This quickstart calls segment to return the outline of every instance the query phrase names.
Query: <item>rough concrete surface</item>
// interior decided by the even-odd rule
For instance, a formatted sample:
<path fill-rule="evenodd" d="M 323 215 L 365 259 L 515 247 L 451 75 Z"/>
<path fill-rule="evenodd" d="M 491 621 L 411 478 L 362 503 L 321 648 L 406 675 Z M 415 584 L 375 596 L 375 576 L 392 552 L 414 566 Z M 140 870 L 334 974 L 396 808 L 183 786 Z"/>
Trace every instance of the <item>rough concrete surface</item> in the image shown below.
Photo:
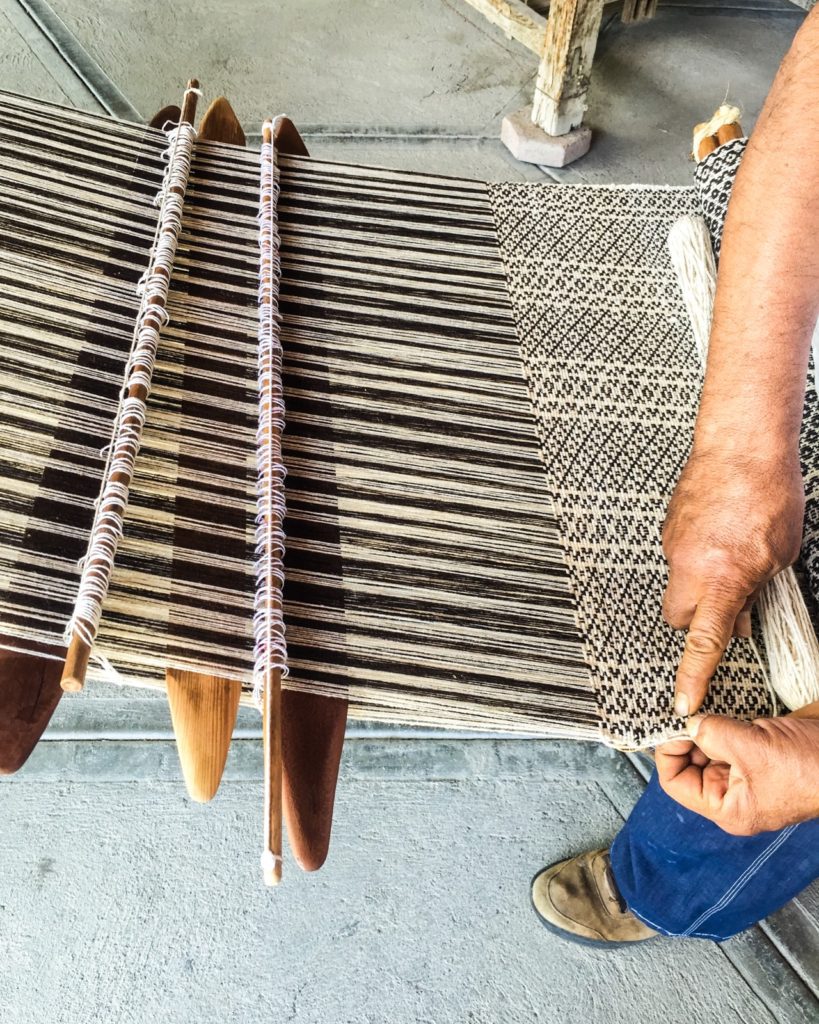
<path fill-rule="evenodd" d="M 606 954 L 564 944 L 541 928 L 528 906 L 528 881 L 537 868 L 589 843 L 605 845 L 618 828 L 623 776 L 614 754 L 570 744 L 439 742 L 354 743 L 345 760 L 332 856 L 322 873 L 305 877 L 289 861 L 279 890 L 262 890 L 258 870 L 260 785 L 244 777 L 261 765 L 257 745 L 244 743 L 214 804 L 206 808 L 190 803 L 175 772 L 171 745 L 153 744 L 135 782 L 122 779 L 128 758 L 98 745 L 42 745 L 19 781 L 1 784 L 0 999 L 3 1020 L 21 1024 L 148 1024 L 196 1021 L 248 1024 L 269 1020 L 314 1024 L 509 1024 L 579 1020 L 587 1024 L 771 1022 L 775 1019 L 717 946 L 693 940 Z"/>
<path fill-rule="evenodd" d="M 321 157 L 405 165 L 408 141 L 413 140 L 411 166 L 438 172 L 513 179 L 525 171 L 511 172 L 499 138 L 502 116 L 531 102 L 536 69 L 535 57 L 492 26 L 462 0 L 364 0 L 267 3 L 257 0 L 226 4 L 219 0 L 164 2 L 157 0 L 52 0 L 55 9 L 111 77 L 146 117 L 175 98 L 188 75 L 198 75 L 209 96 L 226 93 L 251 131 L 271 112 L 286 111 L 305 132 L 311 150 Z M 596 57 L 586 122 L 594 132 L 591 152 L 576 165 L 549 173 L 558 180 L 687 184 L 692 169 L 687 159 L 692 125 L 706 118 L 727 95 L 744 109 L 749 128 L 755 121 L 776 68 L 805 13 L 782 0 L 747 5 L 738 0 L 729 4 L 661 6 L 655 20 L 626 26 L 607 13 Z M 481 140 L 484 160 L 473 163 L 475 140 Z"/>

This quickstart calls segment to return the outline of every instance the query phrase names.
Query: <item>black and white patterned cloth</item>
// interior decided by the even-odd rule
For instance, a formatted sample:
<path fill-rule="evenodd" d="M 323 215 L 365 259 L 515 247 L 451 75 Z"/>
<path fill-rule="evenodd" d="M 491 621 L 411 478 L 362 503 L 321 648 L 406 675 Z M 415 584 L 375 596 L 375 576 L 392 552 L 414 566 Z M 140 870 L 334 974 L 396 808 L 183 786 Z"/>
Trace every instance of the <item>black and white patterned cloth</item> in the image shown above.
<path fill-rule="evenodd" d="M 679 216 L 697 210 L 693 189 L 569 187 L 549 188 L 522 183 L 489 186 L 539 435 L 577 599 L 579 624 L 606 738 L 617 746 L 640 746 L 672 734 L 682 726 L 672 715 L 674 677 L 684 638 L 664 623 L 661 607 L 667 572 L 661 548 L 661 529 L 668 501 L 689 452 L 701 383 L 701 369 L 667 248 L 668 229 Z M 746 642 L 735 640 L 710 690 L 709 709 L 743 717 L 767 713 L 770 700 L 754 653 Z"/>

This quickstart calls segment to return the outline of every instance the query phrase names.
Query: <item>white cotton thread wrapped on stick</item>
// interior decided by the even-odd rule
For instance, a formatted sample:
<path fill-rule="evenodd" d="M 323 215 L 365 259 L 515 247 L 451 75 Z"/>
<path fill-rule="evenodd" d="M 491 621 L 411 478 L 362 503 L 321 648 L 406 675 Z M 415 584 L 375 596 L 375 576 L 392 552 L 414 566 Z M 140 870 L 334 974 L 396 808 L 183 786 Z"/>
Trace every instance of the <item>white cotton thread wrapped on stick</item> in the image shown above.
<path fill-rule="evenodd" d="M 773 690 L 785 706 L 794 711 L 819 699 L 819 644 L 793 568 L 789 567 L 778 574 L 763 587 L 756 603 L 767 656 L 768 679 Z M 717 272 L 709 231 L 702 217 L 687 214 L 676 221 L 669 232 L 668 245 L 670 256 L 680 285 L 699 355 L 704 367 L 707 356 L 716 287 Z"/>

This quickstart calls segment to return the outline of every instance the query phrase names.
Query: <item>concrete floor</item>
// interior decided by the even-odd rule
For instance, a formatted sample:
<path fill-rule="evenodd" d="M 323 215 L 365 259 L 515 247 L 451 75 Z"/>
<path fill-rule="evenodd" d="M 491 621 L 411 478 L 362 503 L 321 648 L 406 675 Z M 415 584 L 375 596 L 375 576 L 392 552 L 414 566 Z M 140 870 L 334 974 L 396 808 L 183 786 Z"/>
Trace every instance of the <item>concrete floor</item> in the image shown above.
<path fill-rule="evenodd" d="M 606 954 L 564 944 L 540 928 L 528 907 L 528 879 L 541 864 L 611 839 L 642 788 L 642 778 L 631 761 L 598 747 L 540 741 L 410 738 L 357 728 L 346 747 L 331 861 L 318 876 L 303 876 L 288 862 L 283 887 L 268 893 L 259 885 L 260 759 L 257 718 L 243 712 L 221 793 L 208 808 L 190 804 L 181 784 L 164 699 L 147 693 L 131 696 L 103 686 L 62 702 L 49 733 L 21 774 L 0 784 L 0 1024 L 129 1024 L 207 1021 L 248 1024 L 267 1019 L 313 1024 L 465 1024 L 582 1021 L 586 1024 L 718 1024 L 819 1021 L 819 894 L 811 891 L 768 923 L 720 946 L 689 940 Z M 266 114 L 284 109 L 298 122 L 316 156 L 488 178 L 547 180 L 544 171 L 516 163 L 496 140 L 502 115 L 529 102 L 536 68 L 529 54 L 482 21 L 462 0 L 236 1 L 52 0 L 51 6 L 76 41 L 68 51 L 86 82 L 54 48 L 54 23 L 45 4 L 13 1 L 0 0 L 0 87 L 94 110 L 102 108 L 93 91 L 108 76 L 142 118 L 177 98 L 188 75 L 198 75 L 208 96 L 227 93 L 251 133 Z M 588 122 L 596 131 L 590 155 L 552 179 L 687 183 L 689 129 L 729 94 L 754 122 L 772 76 L 803 14 L 785 3 L 737 0 L 716 10 L 702 5 L 662 5 L 656 21 L 628 28 L 607 17 L 594 74 Z"/>

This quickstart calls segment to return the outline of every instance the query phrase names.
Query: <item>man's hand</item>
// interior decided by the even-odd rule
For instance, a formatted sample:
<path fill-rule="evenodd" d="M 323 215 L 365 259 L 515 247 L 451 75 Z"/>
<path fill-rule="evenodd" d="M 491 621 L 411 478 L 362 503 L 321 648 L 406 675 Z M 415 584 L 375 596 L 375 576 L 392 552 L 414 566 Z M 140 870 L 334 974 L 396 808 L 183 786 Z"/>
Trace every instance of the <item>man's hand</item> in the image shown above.
<path fill-rule="evenodd" d="M 659 781 L 666 793 L 683 806 L 713 821 L 726 832 L 735 835 L 751 835 L 764 831 L 774 830 L 819 816 L 819 719 L 792 715 L 750 723 L 714 716 L 692 718 L 688 727 L 694 741 L 673 741 L 657 749 L 656 759 Z"/>
<path fill-rule="evenodd" d="M 664 618 L 673 628 L 688 629 L 684 653 L 677 671 L 675 711 L 685 717 L 700 708 L 709 683 L 733 635 L 751 636 L 751 608 L 761 585 L 796 559 L 800 548 L 804 507 L 804 488 L 797 454 L 780 448 L 770 457 L 725 448 L 700 450 L 695 446 L 672 497 L 663 532 L 663 546 L 670 574 L 663 605 Z"/>

